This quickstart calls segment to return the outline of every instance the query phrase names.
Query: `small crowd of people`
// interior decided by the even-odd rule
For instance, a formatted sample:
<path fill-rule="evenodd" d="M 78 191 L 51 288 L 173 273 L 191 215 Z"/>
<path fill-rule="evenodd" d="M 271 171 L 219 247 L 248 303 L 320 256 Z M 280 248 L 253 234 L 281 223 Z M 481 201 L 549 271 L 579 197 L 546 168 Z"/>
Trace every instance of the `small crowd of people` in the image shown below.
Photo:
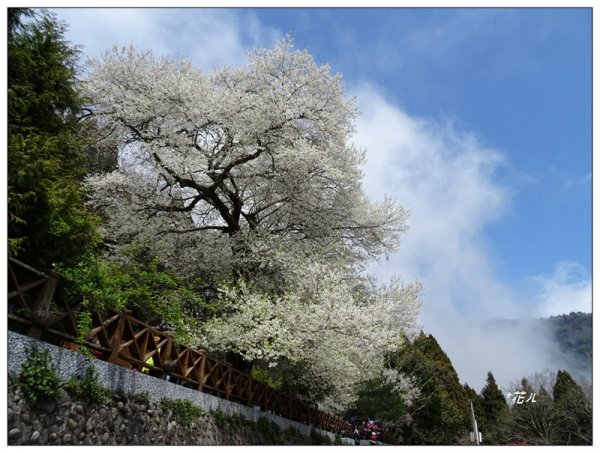
<path fill-rule="evenodd" d="M 383 430 L 381 422 L 373 420 L 370 416 L 362 419 L 355 416 L 350 416 L 346 422 L 345 431 L 346 436 L 354 438 L 355 445 L 360 445 L 360 440 L 368 440 L 371 445 L 379 445 Z"/>

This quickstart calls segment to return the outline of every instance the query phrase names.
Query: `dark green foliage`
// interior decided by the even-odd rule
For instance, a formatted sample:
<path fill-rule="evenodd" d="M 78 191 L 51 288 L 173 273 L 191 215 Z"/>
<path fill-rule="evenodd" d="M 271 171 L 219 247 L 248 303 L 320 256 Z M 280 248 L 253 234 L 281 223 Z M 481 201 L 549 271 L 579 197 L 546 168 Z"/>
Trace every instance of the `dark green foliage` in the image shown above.
<path fill-rule="evenodd" d="M 226 420 L 226 416 L 222 410 L 218 406 L 214 411 L 210 411 L 215 421 L 216 425 L 221 427 L 225 425 Z"/>
<path fill-rule="evenodd" d="M 425 335 L 422 331 L 412 342 L 408 342 L 392 361 L 392 365 L 398 370 L 411 376 L 415 379 L 421 395 L 414 401 L 410 409 L 413 422 L 405 433 L 405 442 L 411 444 L 436 445 L 445 445 L 454 444 L 469 430 L 469 403 L 464 390 L 459 381 L 458 376 L 449 359 L 432 335 Z"/>
<path fill-rule="evenodd" d="M 149 394 L 146 392 L 142 392 L 138 393 L 130 394 L 130 398 L 135 402 L 139 404 L 148 405 L 150 401 Z"/>
<path fill-rule="evenodd" d="M 275 422 L 270 420 L 265 417 L 260 417 L 256 424 L 258 430 L 267 438 L 274 444 L 282 443 L 282 439 L 283 433 L 281 429 Z"/>
<path fill-rule="evenodd" d="M 12 38 L 17 31 L 22 31 L 24 26 L 23 23 L 25 18 L 32 17 L 34 14 L 34 10 L 27 8 L 7 8 L 7 29 L 9 38 Z"/>
<path fill-rule="evenodd" d="M 56 367 L 52 360 L 48 351 L 44 349 L 40 349 L 34 347 L 28 351 L 28 357 L 22 366 L 18 378 L 18 382 L 28 400 L 35 401 L 52 399 L 60 395 L 61 389 L 59 383 L 59 379 L 56 373 Z"/>
<path fill-rule="evenodd" d="M 201 409 L 188 400 L 182 399 L 163 399 L 161 402 L 161 407 L 165 410 L 170 410 L 172 413 L 172 418 L 182 427 L 189 430 L 194 425 L 198 418 L 203 412 Z"/>
<path fill-rule="evenodd" d="M 373 419 L 382 421 L 386 426 L 386 430 L 399 430 L 403 427 L 405 417 L 409 414 L 409 409 L 399 394 L 393 390 L 393 386 L 382 378 L 378 378 L 362 383 L 360 386 L 357 398 L 353 406 L 348 412 L 349 415 L 356 414 L 361 414 L 372 417 Z"/>
<path fill-rule="evenodd" d="M 173 330 L 176 340 L 184 344 L 190 342 L 186 330 L 192 327 L 215 308 L 203 300 L 194 289 L 191 283 L 164 268 L 157 259 L 150 259 L 147 263 L 141 262 L 132 250 L 130 262 L 118 264 L 101 260 L 88 253 L 77 265 L 61 267 L 57 269 L 64 278 L 66 295 L 72 300 L 86 300 L 90 310 L 103 312 L 108 309 L 118 309 L 127 308 L 136 317 L 165 330 Z"/>
<path fill-rule="evenodd" d="M 592 443 L 592 415 L 591 404 L 587 399 L 582 389 L 566 371 L 559 370 L 553 390 L 554 408 L 555 415 L 557 422 L 557 432 L 558 442 L 563 445 L 588 445 Z"/>
<path fill-rule="evenodd" d="M 64 26 L 51 15 L 41 10 L 14 9 L 9 13 L 8 62 L 8 236 L 9 253 L 36 267 L 51 268 L 54 263 L 72 263 L 87 249 L 93 248 L 98 240 L 96 232 L 97 219 L 84 208 L 85 195 L 81 188 L 81 182 L 84 175 L 82 150 L 85 144 L 81 137 L 83 126 L 79 120 L 84 102 L 75 88 L 76 80 L 78 51 L 70 46 L 64 38 Z M 35 20 L 24 22 L 21 16 L 34 16 Z"/>
<path fill-rule="evenodd" d="M 507 441 L 509 436 L 510 414 L 510 410 L 504 395 L 499 388 L 491 371 L 489 371 L 487 376 L 486 385 L 481 392 L 481 409 L 479 421 L 479 428 L 485 435 L 484 443 L 493 445 L 502 444 Z"/>
<path fill-rule="evenodd" d="M 421 394 L 407 409 L 391 392 L 388 384 L 381 380 L 367 382 L 362 385 L 355 406 L 350 410 L 349 415 L 364 414 L 387 421 L 395 415 L 406 418 L 399 424 L 385 423 L 386 432 L 395 436 L 398 443 L 428 445 L 461 443 L 468 439 L 468 433 L 471 429 L 469 401 L 472 401 L 479 430 L 483 433 L 483 445 L 525 444 L 532 445 L 592 445 L 592 406 L 590 397 L 567 371 L 559 371 L 555 380 L 550 376 L 536 375 L 532 382 L 537 382 L 534 388 L 526 378 L 513 391 L 524 391 L 521 404 L 508 405 L 506 395 L 499 389 L 492 372 L 488 372 L 486 384 L 479 394 L 467 384 L 460 386 L 457 375 L 450 361 L 433 336 L 421 333 L 412 342 L 408 341 L 402 349 L 390 357 L 390 367 L 412 377 Z M 572 314 L 561 318 L 569 320 L 577 325 L 588 317 L 581 314 Z"/>
<path fill-rule="evenodd" d="M 553 397 L 555 402 L 561 402 L 569 399 L 575 397 L 578 399 L 585 397 L 581 388 L 573 379 L 569 373 L 559 369 L 553 389 Z"/>
<path fill-rule="evenodd" d="M 380 421 L 384 425 L 388 440 L 395 439 L 395 443 L 399 444 L 403 443 L 403 434 L 406 429 L 410 419 L 409 409 L 401 396 L 394 390 L 393 385 L 388 382 L 382 377 L 362 382 L 359 386 L 356 399 L 352 406 L 347 410 L 347 419 L 351 416 L 368 417 Z"/>
<path fill-rule="evenodd" d="M 464 384 L 463 387 L 467 400 L 473 404 L 473 408 L 478 425 L 479 431 L 483 433 L 484 441 L 483 443 L 489 444 L 489 438 L 486 426 L 486 418 L 484 413 L 483 402 L 483 397 L 479 394 L 471 387 L 467 384 Z"/>
<path fill-rule="evenodd" d="M 550 317 L 547 321 L 550 326 L 553 335 L 558 343 L 560 350 L 572 358 L 573 365 L 583 368 L 591 368 L 592 352 L 592 313 L 572 312 L 569 314 Z"/>
<path fill-rule="evenodd" d="M 98 381 L 98 372 L 93 366 L 89 366 L 86 370 L 84 376 L 81 378 L 74 378 L 69 381 L 68 386 L 69 391 L 75 395 L 92 403 L 101 403 L 106 401 L 109 397 L 109 392 L 100 385 Z"/>

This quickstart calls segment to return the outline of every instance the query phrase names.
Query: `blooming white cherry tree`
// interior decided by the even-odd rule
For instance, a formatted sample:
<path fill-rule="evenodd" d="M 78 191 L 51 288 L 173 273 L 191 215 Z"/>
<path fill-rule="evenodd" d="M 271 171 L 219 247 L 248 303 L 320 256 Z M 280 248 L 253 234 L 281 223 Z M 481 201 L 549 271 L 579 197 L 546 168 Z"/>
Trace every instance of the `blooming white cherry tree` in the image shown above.
<path fill-rule="evenodd" d="M 134 48 L 114 49 L 93 64 L 89 77 L 81 85 L 92 103 L 93 117 L 103 140 L 120 145 L 121 165 L 117 172 L 90 177 L 91 206 L 104 215 L 106 240 L 113 244 L 111 259 L 118 259 L 120 247 L 144 241 L 164 264 L 180 273 L 220 288 L 220 310 L 195 336 L 210 349 L 232 349 L 250 361 L 260 361 L 274 367 L 284 359 L 289 363 L 308 363 L 306 379 L 317 379 L 330 390 L 330 402 L 346 403 L 355 382 L 381 369 L 383 352 L 398 345 L 400 334 L 413 327 L 418 309 L 419 283 L 377 288 L 363 271 L 368 262 L 397 249 L 400 235 L 406 228 L 407 211 L 387 197 L 382 203 L 372 203 L 363 192 L 360 168 L 366 154 L 349 143 L 357 113 L 354 102 L 344 95 L 341 76 L 331 74 L 327 66 L 317 66 L 308 53 L 294 50 L 289 36 L 270 49 L 257 49 L 248 53 L 248 66 L 203 73 L 184 60 L 156 59 L 150 52 L 138 52 Z"/>
<path fill-rule="evenodd" d="M 288 364 L 303 364 L 303 373 L 295 384 L 305 389 L 310 398 L 328 390 L 324 403 L 330 408 L 342 408 L 353 400 L 354 383 L 374 378 L 383 369 L 385 353 L 393 351 L 401 342 L 401 336 L 413 328 L 419 305 L 420 283 L 404 285 L 396 278 L 387 288 L 358 288 L 365 280 L 348 278 L 348 271 L 329 264 L 307 261 L 293 271 L 292 283 L 281 296 L 258 293 L 244 284 L 223 288 L 222 307 L 230 313 L 229 317 L 215 318 L 204 325 L 202 341 L 219 349 L 232 349 L 249 359 L 274 368 L 282 359 Z"/>

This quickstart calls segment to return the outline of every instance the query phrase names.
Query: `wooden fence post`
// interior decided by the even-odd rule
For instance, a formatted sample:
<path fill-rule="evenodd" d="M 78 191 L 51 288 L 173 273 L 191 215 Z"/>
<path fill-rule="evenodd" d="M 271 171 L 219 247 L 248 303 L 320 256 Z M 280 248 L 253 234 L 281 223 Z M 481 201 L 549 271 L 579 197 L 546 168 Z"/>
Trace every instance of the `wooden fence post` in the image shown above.
<path fill-rule="evenodd" d="M 201 392 L 203 389 L 204 383 L 205 381 L 207 361 L 207 354 L 203 351 L 201 359 L 199 363 L 198 378 L 198 383 L 197 390 Z"/>
<path fill-rule="evenodd" d="M 232 367 L 228 364 L 226 374 L 227 372 L 227 376 L 225 384 L 226 394 L 226 400 L 229 400 L 231 395 L 232 387 L 232 382 L 231 384 L 232 378 Z"/>
<path fill-rule="evenodd" d="M 120 346 L 126 318 L 126 314 L 122 311 L 119 316 L 118 326 L 116 330 L 111 337 L 110 341 L 111 353 L 108 362 L 113 363 L 117 363 L 118 355 L 120 350 Z"/>
<path fill-rule="evenodd" d="M 58 283 L 57 279 L 49 277 L 39 290 L 35 301 L 31 310 L 31 320 L 34 324 L 29 330 L 27 336 L 40 340 L 44 329 L 54 322 L 53 318 L 58 319 L 59 315 L 53 312 L 53 307 L 52 303 L 55 291 Z"/>

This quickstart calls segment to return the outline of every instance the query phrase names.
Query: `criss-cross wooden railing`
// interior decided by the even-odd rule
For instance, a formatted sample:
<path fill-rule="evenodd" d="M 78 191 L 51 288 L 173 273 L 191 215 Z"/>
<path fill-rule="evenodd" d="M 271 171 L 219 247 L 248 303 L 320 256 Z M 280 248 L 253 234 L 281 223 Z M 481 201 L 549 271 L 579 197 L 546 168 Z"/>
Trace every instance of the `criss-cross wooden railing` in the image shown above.
<path fill-rule="evenodd" d="M 56 275 L 39 271 L 13 258 L 9 258 L 8 269 L 8 324 L 10 329 L 49 343 L 71 347 L 84 345 L 104 360 L 130 369 L 147 370 L 157 378 L 164 378 L 168 375 L 171 380 L 203 392 L 209 392 L 223 398 L 250 405 L 257 405 L 290 419 L 307 423 L 337 433 L 342 425 L 340 419 L 315 408 L 287 393 L 275 390 L 243 373 L 230 364 L 213 359 L 207 351 L 177 344 L 169 333 L 158 330 L 123 311 L 104 316 L 98 313 L 92 313 L 92 328 L 88 335 L 91 340 L 80 342 L 76 319 L 79 304 L 72 304 L 67 300 Z"/>

